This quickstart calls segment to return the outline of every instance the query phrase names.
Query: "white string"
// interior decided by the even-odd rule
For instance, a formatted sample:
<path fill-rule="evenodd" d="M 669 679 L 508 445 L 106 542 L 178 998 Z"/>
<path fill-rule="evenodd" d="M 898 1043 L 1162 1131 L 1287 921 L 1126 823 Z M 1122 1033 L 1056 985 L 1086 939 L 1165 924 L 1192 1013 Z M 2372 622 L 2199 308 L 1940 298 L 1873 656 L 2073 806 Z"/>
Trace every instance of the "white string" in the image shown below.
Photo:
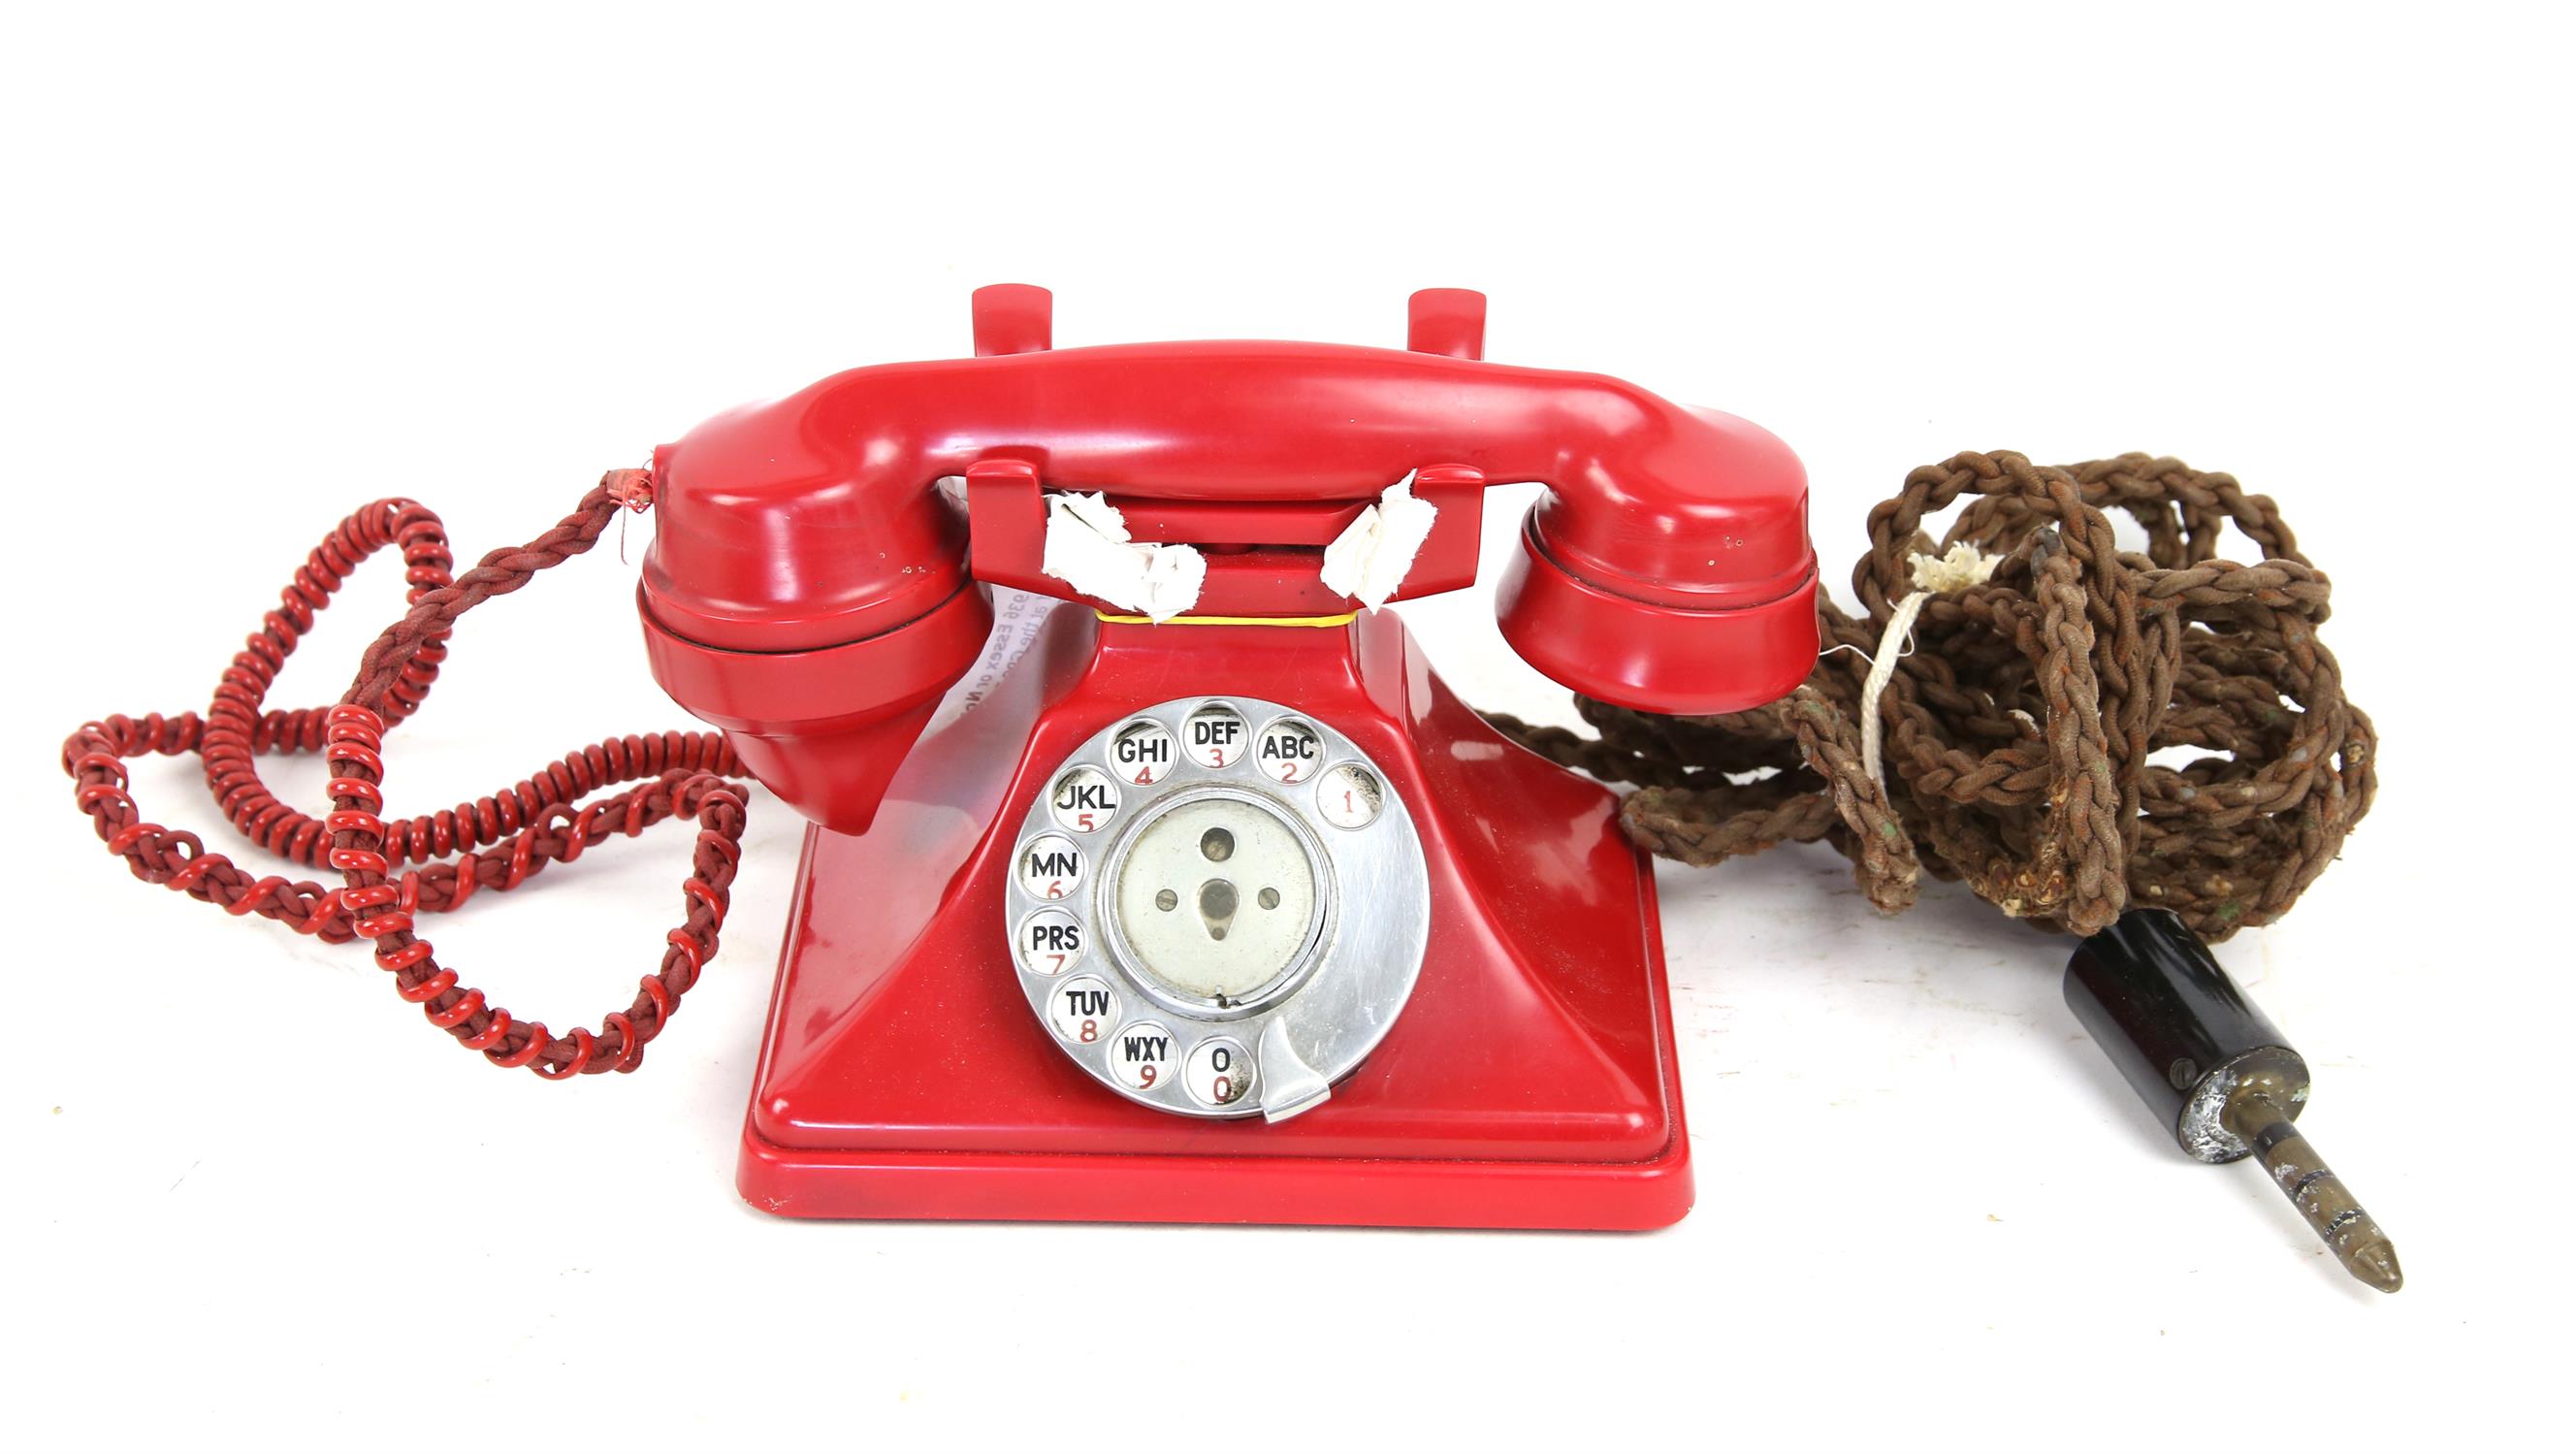
<path fill-rule="evenodd" d="M 1896 669 L 1898 654 L 1892 650 L 1898 640 L 1909 632 L 1931 592 L 1916 591 L 1900 602 L 1890 619 L 1861 692 L 1862 718 L 1861 754 L 1872 783 L 1884 794 L 1885 788 L 1882 760 L 1882 718 L 1877 706 Z"/>
<path fill-rule="evenodd" d="M 1872 655 L 1859 647 L 1848 643 L 1838 643 L 1820 650 L 1819 657 L 1829 656 L 1841 651 L 1849 651 L 1862 657 L 1865 662 L 1874 662 Z M 1916 648 L 1910 636 L 1899 657 L 1910 657 Z"/>
<path fill-rule="evenodd" d="M 1879 700 L 1892 679 L 1901 654 L 1896 644 L 1909 638 L 1920 612 L 1932 595 L 1955 593 L 1988 580 L 2002 559 L 1960 542 L 1939 558 L 1918 552 L 1908 557 L 1917 589 L 1896 606 L 1881 637 L 1861 692 L 1862 739 L 1861 752 L 1871 782 L 1885 795 L 1882 755 L 1883 726 Z"/>

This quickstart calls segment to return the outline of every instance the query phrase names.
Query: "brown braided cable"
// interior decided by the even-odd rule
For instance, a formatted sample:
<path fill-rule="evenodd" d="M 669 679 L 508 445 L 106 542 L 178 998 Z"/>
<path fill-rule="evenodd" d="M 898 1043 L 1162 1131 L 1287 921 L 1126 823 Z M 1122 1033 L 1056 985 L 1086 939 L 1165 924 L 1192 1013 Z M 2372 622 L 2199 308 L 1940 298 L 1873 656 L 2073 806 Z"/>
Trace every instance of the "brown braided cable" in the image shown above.
<path fill-rule="evenodd" d="M 677 733 L 613 738 L 566 755 L 515 786 L 447 810 L 389 824 L 379 818 L 382 731 L 420 707 L 457 617 L 590 547 L 621 508 L 649 503 L 649 479 L 640 471 L 612 471 L 564 521 L 525 546 L 497 551 L 451 582 L 445 537 L 435 515 L 410 500 L 377 501 L 348 517 L 314 552 L 225 674 L 205 715 L 111 717 L 85 725 L 65 743 L 63 763 L 100 838 L 138 876 L 240 915 L 255 913 L 332 942 L 367 935 L 400 991 L 436 1024 L 499 1066 L 528 1066 L 551 1078 L 634 1067 L 716 951 L 743 830 L 745 789 L 727 779 L 742 769 L 720 733 Z M 553 1036 L 542 1023 L 517 1021 L 436 963 L 429 944 L 410 933 L 415 914 L 456 909 L 479 890 L 506 891 L 612 835 L 632 836 L 671 816 L 699 824 L 683 919 L 631 1005 L 604 1018 L 601 1029 Z M 356 564 L 388 543 L 403 548 L 411 609 L 369 647 L 351 690 L 334 709 L 263 712 L 263 698 L 287 657 Z M 143 821 L 127 789 L 126 757 L 196 751 L 204 759 L 209 784 L 232 824 L 259 845 L 303 865 L 341 869 L 344 888 L 249 874 L 191 834 Z M 328 750 L 335 812 L 317 821 L 277 801 L 255 773 L 254 753 Z M 642 786 L 587 804 L 579 801 L 610 783 L 644 779 Z"/>
<path fill-rule="evenodd" d="M 1495 725 L 1535 751 L 1604 780 L 1639 785 L 1622 806 L 1624 828 L 1650 851 L 1701 866 L 1787 842 L 1829 841 L 1854 861 L 1856 879 L 1874 906 L 1893 913 L 1914 901 L 1919 868 L 1960 881 L 2009 914 L 2047 928 L 2092 934 L 2134 901 L 2173 909 L 2207 940 L 2279 918 L 2334 857 L 2374 793 L 2376 735 L 2318 636 L 2330 592 L 2267 497 L 2246 494 L 2232 477 L 2137 453 L 2055 469 L 2002 452 L 1964 455 L 1916 471 L 1868 516 L 1871 547 L 1853 569 L 1860 619 L 1819 597 L 1826 654 L 1794 696 L 1756 711 L 1706 718 L 1668 718 L 1576 699 L 1598 739 L 1497 716 Z M 1872 783 L 1860 751 L 1861 689 L 1890 617 L 1913 588 L 1910 560 L 1963 542 L 2004 559 L 1988 583 L 1929 598 L 1881 702 L 1887 790 Z M 2267 556 L 2250 567 L 2218 559 L 2219 533 L 2231 523 Z M 2129 513 L 2148 538 L 2144 555 L 2119 551 L 2107 511 Z M 1936 548 L 1919 527 L 1963 497 L 1970 499 Z"/>

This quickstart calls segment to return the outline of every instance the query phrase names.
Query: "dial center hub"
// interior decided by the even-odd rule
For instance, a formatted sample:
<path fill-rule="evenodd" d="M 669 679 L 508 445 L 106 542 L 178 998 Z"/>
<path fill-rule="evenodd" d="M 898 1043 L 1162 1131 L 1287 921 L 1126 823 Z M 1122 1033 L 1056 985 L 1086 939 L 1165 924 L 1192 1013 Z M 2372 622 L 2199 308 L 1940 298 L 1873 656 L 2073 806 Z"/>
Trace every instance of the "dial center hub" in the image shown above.
<path fill-rule="evenodd" d="M 1174 994 L 1224 1007 L 1253 998 L 1293 970 L 1321 927 L 1317 871 L 1307 844 L 1279 811 L 1248 792 L 1213 791 L 1204 796 L 1184 797 L 1140 826 L 1122 856 L 1109 893 L 1120 931 L 1140 971 Z"/>

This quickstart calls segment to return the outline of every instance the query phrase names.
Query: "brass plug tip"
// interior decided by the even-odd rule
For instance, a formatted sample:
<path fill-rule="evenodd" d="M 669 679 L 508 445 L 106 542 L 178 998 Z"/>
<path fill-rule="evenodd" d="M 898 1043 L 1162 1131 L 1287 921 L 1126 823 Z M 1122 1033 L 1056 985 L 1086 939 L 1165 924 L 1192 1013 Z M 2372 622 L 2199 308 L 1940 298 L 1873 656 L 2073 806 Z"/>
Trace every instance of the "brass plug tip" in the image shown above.
<path fill-rule="evenodd" d="M 2345 1260 L 2345 1265 L 2355 1278 L 2383 1292 L 2394 1293 L 2403 1287 L 2403 1275 L 2392 1245 L 2383 1239 L 2358 1250 Z"/>
<path fill-rule="evenodd" d="M 2356 1279 L 2390 1294 L 2402 1287 L 2403 1277 L 2390 1239 L 2293 1124 L 2291 1109 L 2297 1101 L 2258 1075 L 2239 1085 L 2227 1101 L 2222 1119 L 2243 1141 L 2329 1250 Z"/>

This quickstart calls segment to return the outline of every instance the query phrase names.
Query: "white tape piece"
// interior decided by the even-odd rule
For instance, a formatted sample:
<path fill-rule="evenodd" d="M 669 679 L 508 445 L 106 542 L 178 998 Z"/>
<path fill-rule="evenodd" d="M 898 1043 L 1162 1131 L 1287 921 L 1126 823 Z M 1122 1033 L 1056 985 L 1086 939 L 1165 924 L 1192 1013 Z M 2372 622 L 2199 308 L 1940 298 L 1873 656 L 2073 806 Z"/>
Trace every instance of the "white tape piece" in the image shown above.
<path fill-rule="evenodd" d="M 1206 562 L 1194 546 L 1134 543 L 1119 511 L 1100 494 L 1049 493 L 1048 515 L 1042 560 L 1043 573 L 1069 583 L 1078 592 L 1144 615 L 1158 624 L 1195 607 L 1205 582 Z"/>
<path fill-rule="evenodd" d="M 1400 586 L 1432 528 L 1438 510 L 1412 494 L 1413 472 L 1389 487 L 1325 549 L 1320 577 L 1328 588 L 1359 601 L 1372 611 L 1382 607 Z"/>

